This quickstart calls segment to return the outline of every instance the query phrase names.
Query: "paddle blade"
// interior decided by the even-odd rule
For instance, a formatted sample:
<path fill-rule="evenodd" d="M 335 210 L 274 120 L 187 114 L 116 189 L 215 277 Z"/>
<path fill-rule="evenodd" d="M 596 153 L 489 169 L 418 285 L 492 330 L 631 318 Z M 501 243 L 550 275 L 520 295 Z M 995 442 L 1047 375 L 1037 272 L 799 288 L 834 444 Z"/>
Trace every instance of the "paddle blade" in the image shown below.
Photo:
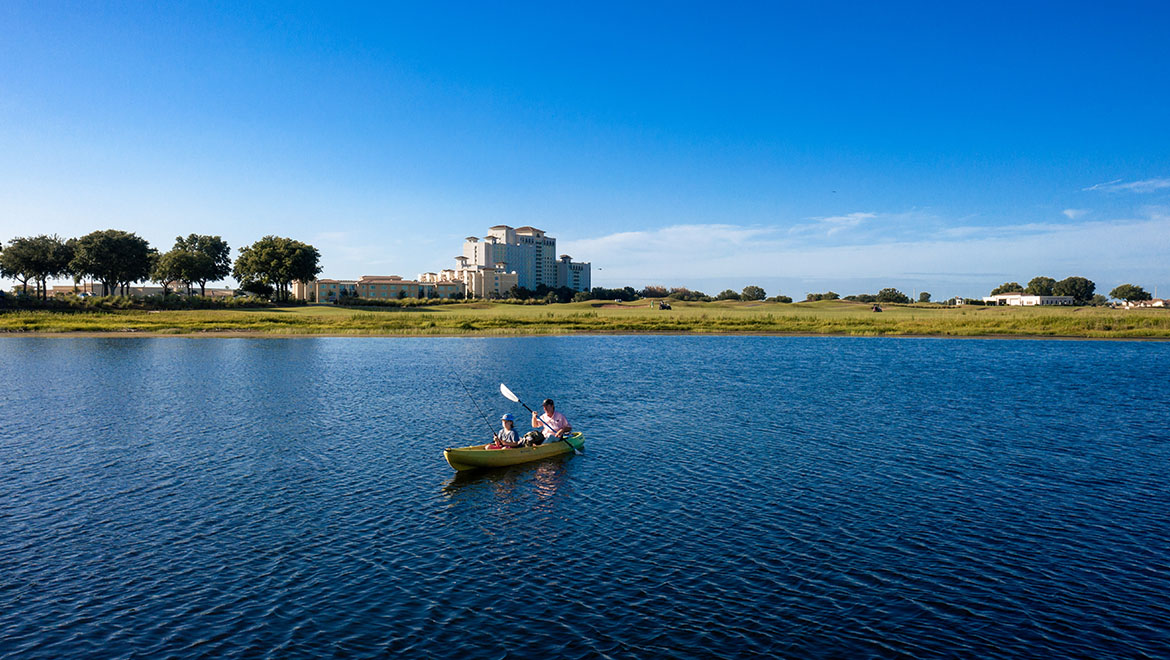
<path fill-rule="evenodd" d="M 500 388 L 501 394 L 511 401 L 519 403 L 519 399 L 505 384 L 501 383 Z"/>

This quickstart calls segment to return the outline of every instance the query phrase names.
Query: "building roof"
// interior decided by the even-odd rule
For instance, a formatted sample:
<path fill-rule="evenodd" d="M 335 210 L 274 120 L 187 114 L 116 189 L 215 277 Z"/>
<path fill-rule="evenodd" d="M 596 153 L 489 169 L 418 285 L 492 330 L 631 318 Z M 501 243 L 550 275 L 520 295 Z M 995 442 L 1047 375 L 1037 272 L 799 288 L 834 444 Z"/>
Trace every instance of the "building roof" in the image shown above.
<path fill-rule="evenodd" d="M 513 228 L 507 225 L 497 225 L 489 228 L 490 229 L 501 229 L 510 230 Z"/>
<path fill-rule="evenodd" d="M 524 226 L 516 229 L 515 231 L 518 233 L 533 233 L 544 234 L 543 230 L 541 230 L 531 226 Z"/>

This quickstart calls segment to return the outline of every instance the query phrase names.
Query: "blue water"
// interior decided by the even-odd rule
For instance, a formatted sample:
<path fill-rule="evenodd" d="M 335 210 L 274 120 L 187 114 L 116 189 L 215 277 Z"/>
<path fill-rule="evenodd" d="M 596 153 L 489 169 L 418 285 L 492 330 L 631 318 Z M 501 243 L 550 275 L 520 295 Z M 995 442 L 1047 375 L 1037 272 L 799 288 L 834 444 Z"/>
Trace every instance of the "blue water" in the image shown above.
<path fill-rule="evenodd" d="M 747 337 L 562 337 L 558 338 L 0 339 L 0 658 L 130 657 L 787 657 L 1169 657 L 1170 641 L 1170 343 Z M 452 371 L 456 369 L 488 417 L 524 411 L 497 394 L 501 380 L 532 404 L 547 395 L 588 438 L 585 455 L 456 479 L 440 450 L 485 440 L 489 431 Z"/>

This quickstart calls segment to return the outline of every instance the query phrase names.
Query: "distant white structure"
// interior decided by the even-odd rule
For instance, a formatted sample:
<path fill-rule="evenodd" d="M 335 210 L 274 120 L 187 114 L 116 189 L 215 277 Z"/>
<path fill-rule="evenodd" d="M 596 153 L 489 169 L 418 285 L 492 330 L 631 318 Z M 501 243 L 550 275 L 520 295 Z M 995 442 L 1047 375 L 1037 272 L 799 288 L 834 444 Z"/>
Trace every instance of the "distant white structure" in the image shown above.
<path fill-rule="evenodd" d="M 1019 292 L 1011 292 L 984 297 L 983 302 L 990 305 L 1027 306 L 1052 306 L 1071 305 L 1075 304 L 1075 298 L 1071 296 L 1051 296 L 1029 295 Z"/>
<path fill-rule="evenodd" d="M 1170 306 L 1170 303 L 1166 299 L 1154 298 L 1150 300 L 1132 301 L 1124 303 L 1124 306 L 1131 309 L 1136 308 L 1162 308 Z"/>
<path fill-rule="evenodd" d="M 530 226 L 515 228 L 505 225 L 498 225 L 490 228 L 487 236 L 481 238 L 470 236 L 465 239 L 460 264 L 455 270 L 501 269 L 506 273 L 516 273 L 517 285 L 531 290 L 543 285 L 552 288 L 564 286 L 580 291 L 591 289 L 590 262 L 573 262 L 568 255 L 561 255 L 559 261 L 556 256 L 556 239 L 546 235 L 544 231 Z"/>

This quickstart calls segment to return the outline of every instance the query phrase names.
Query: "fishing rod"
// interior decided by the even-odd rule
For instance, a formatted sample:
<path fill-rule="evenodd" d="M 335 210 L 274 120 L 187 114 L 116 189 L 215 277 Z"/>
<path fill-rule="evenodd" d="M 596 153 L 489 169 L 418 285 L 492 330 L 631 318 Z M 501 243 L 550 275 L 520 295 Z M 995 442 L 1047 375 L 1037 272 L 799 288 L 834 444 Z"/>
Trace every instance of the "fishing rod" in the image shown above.
<path fill-rule="evenodd" d="M 493 437 L 496 438 L 496 432 L 487 417 L 480 408 L 477 402 L 463 381 L 458 371 L 448 355 L 440 349 L 440 351 L 447 361 L 450 369 L 455 376 L 465 392 L 472 401 L 473 404 Z"/>

